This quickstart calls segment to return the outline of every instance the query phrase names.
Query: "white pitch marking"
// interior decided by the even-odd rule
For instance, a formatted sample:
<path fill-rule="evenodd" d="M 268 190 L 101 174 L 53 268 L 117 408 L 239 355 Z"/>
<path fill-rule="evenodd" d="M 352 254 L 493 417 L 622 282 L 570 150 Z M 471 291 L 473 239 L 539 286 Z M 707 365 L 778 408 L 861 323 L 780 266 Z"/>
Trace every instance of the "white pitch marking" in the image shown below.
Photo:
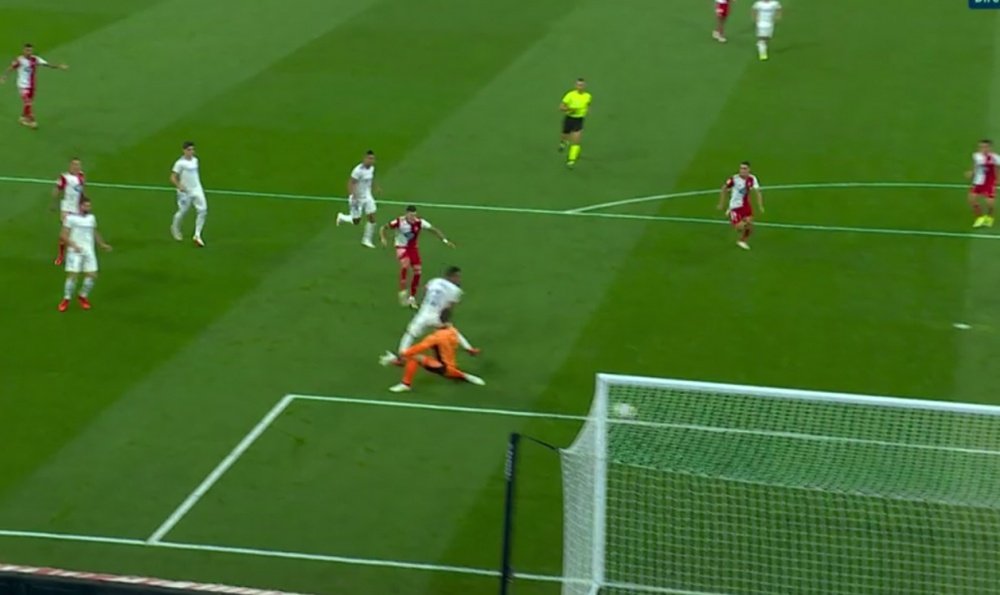
<path fill-rule="evenodd" d="M 337 563 L 348 565 L 441 572 L 492 577 L 499 577 L 499 571 L 490 569 L 460 566 L 341 556 L 254 548 L 236 547 L 163 541 L 152 541 L 137 539 L 62 533 L 13 530 L 0 530 L 0 537 L 48 540 L 70 542 L 141 547 L 210 552 L 239 555 Z M 514 577 L 526 580 L 544 582 L 576 582 L 564 580 L 562 576 L 525 573 L 516 573 Z"/>
<path fill-rule="evenodd" d="M 593 212 L 599 209 L 656 200 L 715 194 L 719 190 L 711 189 L 640 197 L 564 210 L 464 204 L 408 202 L 381 200 L 382 204 L 403 206 L 411 204 L 423 208 L 560 216 L 585 216 L 607 219 L 724 225 L 729 225 L 728 220 L 716 218 Z M 934 237 L 991 240 L 1000 240 L 1000 235 L 926 230 L 817 225 L 786 223 L 772 223 L 757 221 L 757 227 L 809 231 L 860 233 L 920 237 Z M 772 185 L 764 188 L 775 190 L 849 188 L 942 188 L 953 189 L 966 187 L 958 184 L 894 182 L 843 182 L 839 183 L 823 183 Z M 223 195 L 281 199 L 338 202 L 346 199 L 339 197 L 301 194 L 273 193 L 218 189 L 211 192 L 215 195 Z M 147 185 L 88 182 L 88 186 L 100 188 L 141 190 L 146 191 L 176 191 L 170 187 Z M 51 180 L 24 177 L 0 176 L 0 182 L 40 184 L 51 184 Z"/>
<path fill-rule="evenodd" d="M 271 409 L 197 487 L 157 529 L 146 541 L 150 544 L 160 543 L 163 537 L 169 533 L 255 441 L 265 431 L 293 400 L 290 396 L 285 396 L 275 405 Z"/>
<path fill-rule="evenodd" d="M 587 421 L 587 416 L 519 410 L 484 408 L 462 406 L 440 405 L 410 401 L 401 401 L 313 395 L 295 394 L 288 394 L 286 398 L 302 400 L 351 404 L 425 410 L 434 411 L 467 413 L 517 417 L 577 421 Z"/>
<path fill-rule="evenodd" d="M 828 442 L 844 444 L 861 444 L 904 449 L 927 450 L 994 456 L 1000 456 L 1000 450 L 899 442 L 795 432 L 694 424 L 642 421 L 620 417 L 611 422 L 617 425 L 624 425 L 710 433 L 762 436 L 817 442 Z M 401 401 L 290 394 L 286 398 L 325 402 L 353 404 L 371 406 L 446 412 L 471 413 L 493 415 L 576 421 L 586 421 L 588 417 L 584 416 L 516 410 L 483 408 L 429 404 L 411 401 Z"/>
<path fill-rule="evenodd" d="M 929 188 L 952 189 L 966 188 L 967 185 L 945 183 L 893 182 L 831 182 L 829 183 L 809 183 L 762 186 L 761 191 L 774 190 L 791 190 L 857 188 Z M 716 194 L 721 191 L 718 189 L 654 195 L 632 198 L 586 206 L 565 211 L 569 214 L 577 214 L 614 207 L 675 198 Z"/>
<path fill-rule="evenodd" d="M 952 325 L 956 329 L 963 330 L 967 330 L 971 329 L 971 325 L 965 323 L 957 322 Z"/>

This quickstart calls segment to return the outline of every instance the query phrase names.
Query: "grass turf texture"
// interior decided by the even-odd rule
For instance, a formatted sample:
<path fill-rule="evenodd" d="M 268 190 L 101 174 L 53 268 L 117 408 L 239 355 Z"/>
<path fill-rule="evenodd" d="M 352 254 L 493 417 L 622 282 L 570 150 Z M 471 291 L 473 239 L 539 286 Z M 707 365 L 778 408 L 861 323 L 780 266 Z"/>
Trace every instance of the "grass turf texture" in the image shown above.
<path fill-rule="evenodd" d="M 0 31 L 7 40 L 31 39 L 42 56 L 72 64 L 69 73 L 41 72 L 37 133 L 17 127 L 18 99 L 8 83 L 0 97 L 3 175 L 51 177 L 79 153 L 92 180 L 161 184 L 184 139 L 198 140 L 211 208 L 204 252 L 169 240 L 170 193 L 94 189 L 95 210 L 116 252 L 104 256 L 92 312 L 55 313 L 62 276 L 51 264 L 58 227 L 42 185 L 2 184 L 4 350 L 0 382 L 3 416 L 0 527 L 146 538 L 277 399 L 288 392 L 379 397 L 398 375 L 375 366 L 375 355 L 394 346 L 409 314 L 394 307 L 395 269 L 391 256 L 361 249 L 358 229 L 332 229 L 332 203 L 212 195 L 212 187 L 342 196 L 346 174 L 369 146 L 380 152 L 379 181 L 392 199 L 564 210 L 630 197 L 717 186 L 741 158 L 751 158 L 764 184 L 828 181 L 958 181 L 976 137 L 997 132 L 996 18 L 929 0 L 897 4 L 789 2 L 768 64 L 756 63 L 745 6 L 737 6 L 727 47 L 710 42 L 710 3 L 511 2 L 304 0 L 261 0 L 248 12 L 235 0 L 100 1 L 66 10 L 57 2 L 0 2 Z M 583 413 L 596 370 L 990 402 L 999 391 L 986 359 L 997 347 L 992 285 L 1000 244 L 982 240 L 761 229 L 749 255 L 736 250 L 724 226 L 426 209 L 422 212 L 461 246 L 455 253 L 425 241 L 428 274 L 454 262 L 465 267 L 467 296 L 456 321 L 485 354 L 467 366 L 490 382 L 483 390 L 421 377 L 412 399 L 437 403 Z M 576 432 L 576 424 L 297 403 L 169 536 L 217 544 L 481 566 L 494 565 L 498 546 L 504 434 L 518 428 L 564 445 Z M 198 552 L 0 538 L 0 560 L 324 592 L 489 593 L 494 579 Z M 854 189 L 771 193 L 762 221 L 964 232 L 970 221 L 959 190 Z M 557 462 L 541 453 L 526 458 L 517 567 L 527 572 L 559 573 L 562 546 Z M 555 151 L 558 98 L 574 77 L 587 76 L 595 98 L 578 170 L 567 173 Z M 611 212 L 705 217 L 716 215 L 711 195 L 632 205 Z M 553 585 L 522 583 L 518 593 L 556 593 Z M 382 206 L 382 221 L 399 208 Z"/>

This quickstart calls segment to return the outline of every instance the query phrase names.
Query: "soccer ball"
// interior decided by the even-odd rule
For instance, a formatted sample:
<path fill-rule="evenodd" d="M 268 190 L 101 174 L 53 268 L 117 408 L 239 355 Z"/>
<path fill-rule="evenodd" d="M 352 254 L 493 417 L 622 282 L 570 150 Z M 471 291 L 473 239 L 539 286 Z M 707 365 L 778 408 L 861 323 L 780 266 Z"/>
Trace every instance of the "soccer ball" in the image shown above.
<path fill-rule="evenodd" d="M 614 405 L 614 412 L 618 417 L 623 418 L 633 418 L 636 416 L 637 412 L 636 408 L 632 405 L 628 403 L 621 402 Z"/>

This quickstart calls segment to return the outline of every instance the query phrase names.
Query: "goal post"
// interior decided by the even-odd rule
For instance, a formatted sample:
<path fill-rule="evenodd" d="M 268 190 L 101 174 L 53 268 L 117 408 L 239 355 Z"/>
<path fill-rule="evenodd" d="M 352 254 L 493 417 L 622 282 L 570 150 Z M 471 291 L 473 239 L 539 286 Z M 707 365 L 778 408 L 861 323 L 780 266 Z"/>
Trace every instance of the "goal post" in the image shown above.
<path fill-rule="evenodd" d="M 564 510 L 563 595 L 666 593 L 697 595 L 778 593 L 817 594 L 896 593 L 919 594 L 1000 592 L 1000 407 L 959 403 L 830 393 L 600 374 L 587 420 L 570 447 L 561 450 Z"/>

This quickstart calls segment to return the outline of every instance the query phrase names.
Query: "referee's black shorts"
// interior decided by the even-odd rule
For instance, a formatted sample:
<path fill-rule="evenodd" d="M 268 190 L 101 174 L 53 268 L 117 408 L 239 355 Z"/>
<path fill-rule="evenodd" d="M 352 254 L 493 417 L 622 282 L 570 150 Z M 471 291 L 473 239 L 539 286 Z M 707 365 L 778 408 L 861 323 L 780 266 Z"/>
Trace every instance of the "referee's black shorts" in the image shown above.
<path fill-rule="evenodd" d="M 563 126 L 562 130 L 563 134 L 570 134 L 576 132 L 582 131 L 584 127 L 584 118 L 578 117 L 566 116 L 563 122 Z"/>

